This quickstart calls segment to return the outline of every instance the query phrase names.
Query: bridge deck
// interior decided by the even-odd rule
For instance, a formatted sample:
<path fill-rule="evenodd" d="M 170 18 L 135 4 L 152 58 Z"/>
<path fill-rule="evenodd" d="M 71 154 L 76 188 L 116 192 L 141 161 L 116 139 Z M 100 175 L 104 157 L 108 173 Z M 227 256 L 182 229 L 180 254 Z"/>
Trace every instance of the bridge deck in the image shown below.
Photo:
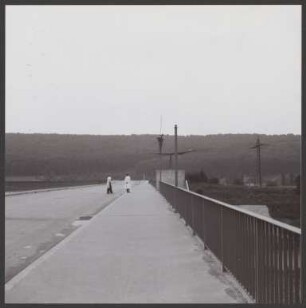
<path fill-rule="evenodd" d="M 203 251 L 199 243 L 191 234 L 177 214 L 173 213 L 166 201 L 150 184 L 144 182 L 134 187 L 131 193 L 122 196 L 88 221 L 84 221 L 81 227 L 6 284 L 5 303 L 239 303 L 246 302 L 246 298 L 240 292 L 221 271 L 220 267 L 209 254 Z"/>

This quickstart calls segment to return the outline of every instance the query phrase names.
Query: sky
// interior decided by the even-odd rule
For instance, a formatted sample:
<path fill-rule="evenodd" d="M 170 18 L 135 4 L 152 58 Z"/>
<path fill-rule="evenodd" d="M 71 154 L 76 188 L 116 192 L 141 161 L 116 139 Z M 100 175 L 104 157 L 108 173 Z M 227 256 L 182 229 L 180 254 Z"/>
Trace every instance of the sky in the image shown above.
<path fill-rule="evenodd" d="M 201 135 L 225 133 L 301 134 L 301 6 L 140 6 L 109 6 L 6 6 L 6 132 L 86 134 L 104 135 L 115 134 L 172 134 L 177 123 L 179 135 Z"/>

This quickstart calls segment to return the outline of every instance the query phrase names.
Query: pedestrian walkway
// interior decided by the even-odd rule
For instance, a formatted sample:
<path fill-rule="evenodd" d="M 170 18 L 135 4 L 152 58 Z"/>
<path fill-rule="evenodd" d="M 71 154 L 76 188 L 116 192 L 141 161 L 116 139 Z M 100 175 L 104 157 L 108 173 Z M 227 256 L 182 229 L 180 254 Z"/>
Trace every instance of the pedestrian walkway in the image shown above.
<path fill-rule="evenodd" d="M 239 290 L 222 274 L 220 266 L 210 257 L 209 253 L 203 251 L 199 243 L 161 195 L 146 181 L 132 188 L 131 194 L 125 194 L 105 208 L 90 220 L 84 221 L 81 227 L 11 280 L 6 284 L 5 303 L 240 303 L 245 302 L 245 298 Z"/>

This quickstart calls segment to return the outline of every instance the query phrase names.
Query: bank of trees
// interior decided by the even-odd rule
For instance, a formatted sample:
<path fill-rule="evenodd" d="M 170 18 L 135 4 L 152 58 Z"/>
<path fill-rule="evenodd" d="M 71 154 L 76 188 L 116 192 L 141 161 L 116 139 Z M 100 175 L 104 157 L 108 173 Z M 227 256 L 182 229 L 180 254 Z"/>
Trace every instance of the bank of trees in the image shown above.
<path fill-rule="evenodd" d="M 51 178 L 62 176 L 74 178 L 78 177 L 83 179 L 87 177 L 98 178 L 110 172 L 115 176 L 121 177 L 122 173 L 129 172 L 135 177 L 143 178 L 143 175 L 153 175 L 155 170 L 159 165 L 158 148 L 156 135 L 128 135 L 107 136 L 85 135 L 37 134 L 16 134 L 8 133 L 6 137 L 6 175 L 43 175 Z M 224 135 L 192 136 L 179 136 L 178 140 L 179 150 L 195 149 L 197 151 L 179 156 L 179 168 L 185 169 L 188 174 L 203 182 L 224 177 L 240 179 L 243 174 L 256 174 L 256 153 L 249 148 L 255 143 L 257 135 L 247 134 L 226 134 Z M 294 135 L 260 135 L 261 141 L 268 144 L 262 151 L 262 166 L 264 174 L 299 173 L 300 165 L 300 136 Z M 163 152 L 173 151 L 174 137 L 165 135 Z M 169 168 L 169 158 L 163 157 L 163 168 Z"/>

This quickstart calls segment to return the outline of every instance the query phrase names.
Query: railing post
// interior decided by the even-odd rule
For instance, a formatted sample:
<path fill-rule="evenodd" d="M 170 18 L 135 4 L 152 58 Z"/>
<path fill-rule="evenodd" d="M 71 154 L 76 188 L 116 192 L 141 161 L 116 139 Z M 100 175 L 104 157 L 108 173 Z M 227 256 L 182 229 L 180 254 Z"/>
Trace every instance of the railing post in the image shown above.
<path fill-rule="evenodd" d="M 173 201 L 174 199 L 174 204 L 173 208 L 175 213 L 179 212 L 180 218 L 181 216 L 180 211 L 178 211 L 179 205 L 178 207 L 177 200 L 178 200 L 177 195 L 177 190 L 173 190 L 173 196 L 174 194 Z"/>
<path fill-rule="evenodd" d="M 221 205 L 221 214 L 220 225 L 221 231 L 220 229 L 221 245 L 221 256 L 222 268 L 222 272 L 226 272 L 226 269 L 224 263 L 224 234 L 223 230 L 224 232 L 223 219 L 223 208 Z"/>
<path fill-rule="evenodd" d="M 254 221 L 255 233 L 255 263 L 254 267 L 255 273 L 255 296 L 256 302 L 258 302 L 259 296 L 259 234 L 258 221 L 256 220 Z"/>
<path fill-rule="evenodd" d="M 192 234 L 194 236 L 196 235 L 195 228 L 196 227 L 195 224 L 195 213 L 194 204 L 195 204 L 193 196 L 191 195 L 190 205 L 191 207 L 191 214 Z"/>
<path fill-rule="evenodd" d="M 203 228 L 203 238 L 204 246 L 204 250 L 207 250 L 208 248 L 206 242 L 207 244 L 207 231 L 206 227 L 207 229 L 206 222 L 206 213 L 205 202 L 203 198 L 202 203 L 202 205 L 201 205 L 203 209 L 202 211 L 202 215 L 203 219 L 202 218 Z"/>
<path fill-rule="evenodd" d="M 185 225 L 188 226 L 188 208 L 189 202 L 188 195 L 185 195 L 184 200 L 184 205 L 183 218 L 185 222 Z"/>
<path fill-rule="evenodd" d="M 177 202 L 177 190 L 173 190 L 172 199 L 173 197 L 173 205 L 174 205 L 173 207 L 176 211 L 177 205 L 178 207 Z"/>

